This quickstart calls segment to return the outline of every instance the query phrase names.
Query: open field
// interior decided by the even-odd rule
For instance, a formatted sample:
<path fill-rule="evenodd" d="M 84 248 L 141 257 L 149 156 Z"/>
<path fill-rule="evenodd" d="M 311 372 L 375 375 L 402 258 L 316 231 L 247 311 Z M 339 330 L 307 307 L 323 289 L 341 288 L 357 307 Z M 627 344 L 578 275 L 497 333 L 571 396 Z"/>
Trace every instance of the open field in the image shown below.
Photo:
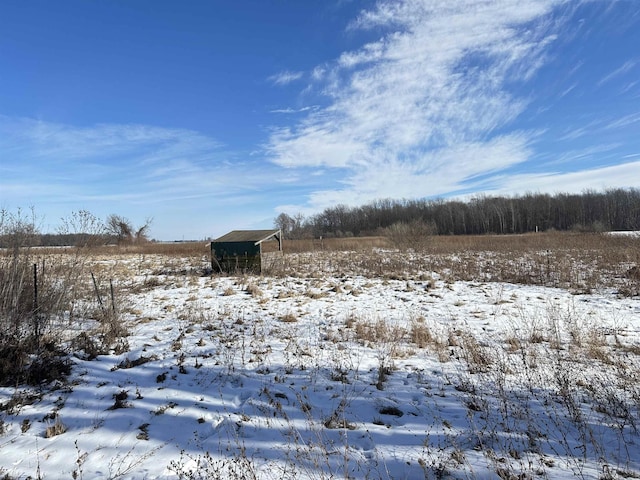
<path fill-rule="evenodd" d="M 274 478 L 326 479 L 333 478 L 407 479 L 472 478 L 529 479 L 542 478 L 640 478 L 640 263 L 640 238 L 631 236 L 542 234 L 517 236 L 433 237 L 418 251 L 394 248 L 383 238 L 285 242 L 285 256 L 269 255 L 263 276 L 221 276 L 211 273 L 206 246 L 198 243 L 149 245 L 136 249 L 38 250 L 29 252 L 28 264 L 41 265 L 51 284 L 76 293 L 43 327 L 41 344 L 56 343 L 71 353 L 68 378 L 32 386 L 5 383 L 0 389 L 0 478 Z M 4 252 L 0 265 L 10 265 L 11 252 Z"/>

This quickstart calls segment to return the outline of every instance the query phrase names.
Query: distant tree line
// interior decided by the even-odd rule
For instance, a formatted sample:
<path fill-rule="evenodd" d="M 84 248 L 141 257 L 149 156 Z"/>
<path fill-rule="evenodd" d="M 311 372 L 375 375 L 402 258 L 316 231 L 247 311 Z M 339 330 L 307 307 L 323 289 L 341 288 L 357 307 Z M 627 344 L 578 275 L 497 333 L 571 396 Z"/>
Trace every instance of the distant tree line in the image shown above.
<path fill-rule="evenodd" d="M 43 233 L 39 230 L 37 216 L 33 210 L 26 213 L 20 209 L 15 213 L 0 209 L 0 248 L 46 246 L 91 246 L 115 244 L 122 245 L 143 243 L 149 241 L 148 234 L 152 219 L 147 219 L 143 225 L 136 227 L 125 217 L 114 214 L 109 215 L 104 222 L 85 210 L 73 212 L 69 217 L 61 219 L 61 224 L 56 233 Z"/>
<path fill-rule="evenodd" d="M 422 231 L 442 235 L 499 234 L 514 234 L 552 230 L 565 231 L 572 230 L 579 231 L 640 230 L 640 189 L 612 189 L 600 192 L 588 190 L 580 194 L 561 193 L 553 195 L 538 193 L 527 193 L 521 196 L 477 196 L 468 201 L 450 200 L 402 200 L 382 199 L 359 207 L 335 206 L 309 217 L 281 213 L 274 221 L 275 226 L 282 229 L 286 238 L 333 237 L 359 236 L 402 233 L 402 225 L 422 225 Z"/>

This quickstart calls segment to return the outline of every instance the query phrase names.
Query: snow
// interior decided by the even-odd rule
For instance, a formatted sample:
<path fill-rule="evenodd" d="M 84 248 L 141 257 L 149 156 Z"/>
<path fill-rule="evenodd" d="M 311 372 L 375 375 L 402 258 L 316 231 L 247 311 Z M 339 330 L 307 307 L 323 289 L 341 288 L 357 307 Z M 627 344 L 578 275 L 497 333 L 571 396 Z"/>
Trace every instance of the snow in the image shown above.
<path fill-rule="evenodd" d="M 639 237 L 640 235 L 640 231 L 610 231 L 612 232 L 608 232 L 608 234 L 616 236 L 622 236 Z"/>
<path fill-rule="evenodd" d="M 579 295 L 562 288 L 449 280 L 433 271 L 400 279 L 334 273 L 304 277 L 247 276 L 243 277 L 201 276 L 165 263 L 162 257 L 131 256 L 118 262 L 122 317 L 128 331 L 126 351 L 90 358 L 80 351 L 73 358 L 73 372 L 66 382 L 39 388 L 1 388 L 0 473 L 8 478 L 252 478 L 269 479 L 292 478 L 640 478 L 640 383 L 640 304 L 637 298 L 621 297 L 613 287 Z M 57 425 L 65 432 L 47 437 L 46 430 Z M 23 399 L 14 408 L 7 408 L 11 399 Z M 108 270 L 110 260 L 99 263 Z"/>

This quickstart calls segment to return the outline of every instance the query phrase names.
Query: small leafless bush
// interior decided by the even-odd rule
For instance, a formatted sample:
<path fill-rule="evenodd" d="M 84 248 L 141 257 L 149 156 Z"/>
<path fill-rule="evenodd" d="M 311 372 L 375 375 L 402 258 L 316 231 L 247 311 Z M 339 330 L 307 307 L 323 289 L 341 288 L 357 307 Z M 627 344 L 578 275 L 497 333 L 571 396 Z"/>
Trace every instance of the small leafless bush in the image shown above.
<path fill-rule="evenodd" d="M 459 340 L 458 345 L 460 346 L 462 358 L 464 358 L 468 366 L 470 373 L 474 373 L 487 372 L 493 362 L 488 350 L 481 346 L 475 337 L 468 333 L 461 333 L 459 336 Z"/>
<path fill-rule="evenodd" d="M 23 384 L 38 385 L 44 382 L 48 383 L 66 376 L 71 372 L 71 363 L 64 352 L 53 345 L 39 349 L 39 356 L 34 356 L 29 353 L 35 351 L 34 345 L 28 343 L 8 344 L 8 342 L 0 348 L 0 384 L 13 386 Z"/>
<path fill-rule="evenodd" d="M 205 480 L 217 478 L 225 478 L 231 480 L 257 480 L 258 474 L 256 467 L 252 461 L 241 451 L 240 453 L 231 457 L 215 458 L 208 452 L 195 456 L 186 454 L 184 451 L 179 460 L 171 462 L 168 469 L 176 475 L 179 480 Z"/>
<path fill-rule="evenodd" d="M 629 268 L 623 275 L 623 279 L 618 291 L 619 294 L 626 297 L 631 297 L 640 296 L 640 267 L 636 264 Z"/>
<path fill-rule="evenodd" d="M 92 360 L 101 355 L 107 355 L 112 353 L 119 354 L 126 352 L 129 348 L 126 338 L 118 337 L 113 337 L 110 335 L 105 335 L 98 331 L 88 333 L 82 332 L 72 340 L 70 344 L 75 354 L 87 359 Z"/>
<path fill-rule="evenodd" d="M 431 236 L 437 233 L 437 229 L 434 223 L 427 223 L 421 220 L 415 220 L 407 223 L 403 222 L 396 223 L 385 229 L 385 234 L 394 246 L 403 250 L 411 249 L 417 251 L 424 250 L 429 243 Z"/>
<path fill-rule="evenodd" d="M 121 390 L 121 391 L 113 395 L 114 403 L 108 410 L 113 410 L 127 408 L 131 406 L 127 400 L 129 396 L 127 390 Z"/>

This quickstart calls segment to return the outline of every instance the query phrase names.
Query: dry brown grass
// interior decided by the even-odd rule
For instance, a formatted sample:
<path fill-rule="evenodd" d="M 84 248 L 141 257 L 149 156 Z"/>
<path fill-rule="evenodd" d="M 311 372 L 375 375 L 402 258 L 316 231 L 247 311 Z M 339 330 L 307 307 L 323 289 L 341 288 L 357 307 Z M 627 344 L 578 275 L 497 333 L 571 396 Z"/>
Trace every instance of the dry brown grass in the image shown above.
<path fill-rule="evenodd" d="M 80 249 L 92 255 L 119 255 L 142 254 L 152 254 L 176 256 L 197 256 L 210 254 L 210 247 L 205 241 L 200 242 L 149 242 L 137 244 L 125 245 L 99 245 L 87 247 L 32 247 L 33 251 L 40 255 L 74 254 Z M 12 255 L 11 249 L 0 249 L 0 256 Z"/>
<path fill-rule="evenodd" d="M 417 271 L 446 271 L 452 280 L 492 280 L 571 287 L 583 291 L 601 286 L 603 276 L 620 278 L 620 289 L 630 295 L 638 294 L 640 280 L 627 272 L 640 265 L 640 238 L 588 233 L 550 232 L 545 233 L 514 235 L 451 236 L 430 236 L 413 255 L 396 252 L 386 237 L 331 238 L 325 239 L 283 240 L 284 256 L 272 273 L 278 274 L 308 275 L 310 270 L 326 273 L 361 274 L 369 276 L 386 276 L 397 279 L 414 278 Z M 171 268 L 174 261 L 191 258 L 194 265 L 201 267 L 210 254 L 209 246 L 203 242 L 149 243 L 139 245 L 94 247 L 91 252 L 94 257 L 107 259 L 112 264 L 120 257 L 133 255 L 159 257 L 162 265 L 168 266 L 168 273 L 184 273 Z M 56 257 L 73 254 L 74 248 L 38 250 L 41 255 Z M 266 242 L 262 249 L 266 254 L 277 248 L 277 242 Z"/>
<path fill-rule="evenodd" d="M 51 438 L 55 436 L 63 434 L 67 431 L 67 427 L 61 422 L 60 418 L 56 413 L 55 418 L 55 422 L 51 425 L 47 426 L 44 433 L 44 438 Z"/>
<path fill-rule="evenodd" d="M 283 251 L 286 253 L 295 253 L 321 251 L 357 251 L 368 250 L 374 248 L 390 248 L 391 244 L 386 237 L 375 236 L 377 237 L 361 237 L 339 238 L 308 239 L 298 240 L 291 240 L 285 239 L 283 242 Z M 273 250 L 271 249 L 277 246 L 265 242 L 263 251 L 268 252 Z"/>
<path fill-rule="evenodd" d="M 279 318 L 281 322 L 288 323 L 294 323 L 298 321 L 298 320 L 297 316 L 293 313 L 290 312 L 283 315 Z"/>
<path fill-rule="evenodd" d="M 173 242 L 171 243 L 151 242 L 133 245 L 113 246 L 101 247 L 100 253 L 119 254 L 151 254 L 173 256 L 197 256 L 210 254 L 210 248 L 206 242 Z"/>
<path fill-rule="evenodd" d="M 410 332 L 409 333 L 411 342 L 419 348 L 426 348 L 431 345 L 437 344 L 438 340 L 432 332 L 430 328 L 425 324 L 423 319 L 422 319 L 412 321 Z"/>
<path fill-rule="evenodd" d="M 364 345 L 369 345 L 390 344 L 395 346 L 402 342 L 407 333 L 405 329 L 392 323 L 379 318 L 374 320 L 366 318 L 361 318 L 352 314 L 345 319 L 345 327 L 353 330 L 354 338 Z"/>
<path fill-rule="evenodd" d="M 615 236 L 603 234 L 567 232 L 543 232 L 537 233 L 506 235 L 488 235 L 434 236 L 429 237 L 427 242 L 422 242 L 426 253 L 447 255 L 460 252 L 520 252 L 575 249 L 581 250 L 606 252 L 614 258 L 626 257 L 634 251 L 637 259 L 639 252 L 640 238 L 627 236 Z M 284 253 L 293 253 L 327 251 L 360 251 L 375 248 L 393 248 L 388 238 L 381 236 L 367 237 L 335 238 L 295 240 L 284 239 L 283 244 Z M 265 243 L 265 251 L 271 251 L 271 245 Z"/>
<path fill-rule="evenodd" d="M 640 294 L 640 279 L 629 273 L 640 264 L 640 238 L 587 233 L 564 233 L 553 232 L 521 235 L 451 236 L 431 236 L 422 250 L 402 252 L 390 247 L 384 237 L 377 237 L 323 240 L 323 244 L 310 240 L 285 242 L 284 257 L 271 265 L 267 273 L 277 276 L 325 277 L 329 275 L 357 275 L 404 280 L 412 279 L 429 280 L 430 272 L 436 272 L 441 278 L 449 280 L 497 281 L 568 288 L 577 293 L 587 293 L 600 288 L 616 288 L 622 296 L 635 296 Z"/>
<path fill-rule="evenodd" d="M 253 297 L 261 297 L 263 294 L 262 290 L 260 289 L 258 285 L 255 284 L 250 282 L 246 285 L 245 292 Z"/>

